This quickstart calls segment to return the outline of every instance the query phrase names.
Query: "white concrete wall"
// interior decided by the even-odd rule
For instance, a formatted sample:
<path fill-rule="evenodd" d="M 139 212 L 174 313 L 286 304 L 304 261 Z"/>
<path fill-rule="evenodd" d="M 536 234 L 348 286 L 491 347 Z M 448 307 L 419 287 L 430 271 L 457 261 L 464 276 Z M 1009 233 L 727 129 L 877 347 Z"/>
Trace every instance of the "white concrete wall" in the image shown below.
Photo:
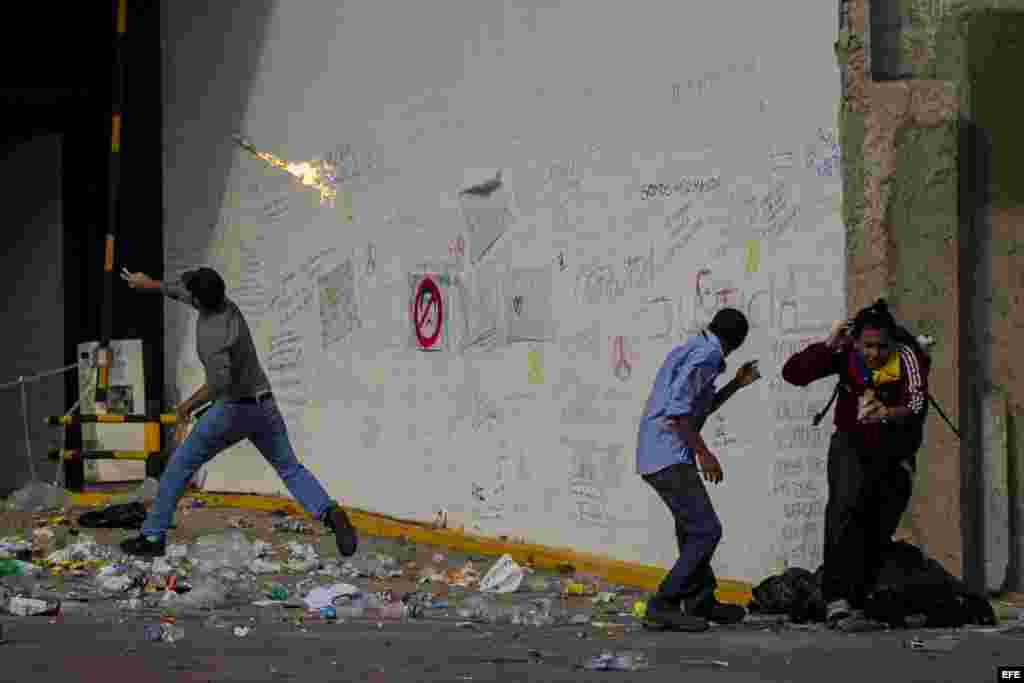
<path fill-rule="evenodd" d="M 753 580 L 787 565 L 817 566 L 821 559 L 828 426 L 811 428 L 811 416 L 831 394 L 831 381 L 806 391 L 784 386 L 778 373 L 786 357 L 844 313 L 844 246 L 838 166 L 830 166 L 840 82 L 833 54 L 835 5 L 811 0 L 766 4 L 727 0 L 711 4 L 644 0 L 628 3 L 429 2 L 303 0 L 211 10 L 202 3 L 175 2 L 166 11 L 166 240 L 168 278 L 204 262 L 223 272 L 233 298 L 246 310 L 299 455 L 343 503 L 397 516 L 429 521 L 442 509 L 466 528 L 669 567 L 677 552 L 668 510 L 634 472 L 637 420 L 655 373 L 668 352 L 704 325 L 723 303 L 743 308 L 754 326 L 746 346 L 730 360 L 730 375 L 746 359 L 760 359 L 765 380 L 737 396 L 706 428 L 705 436 L 724 464 L 725 482 L 711 491 L 726 531 L 714 564 L 722 577 Z M 251 444 L 233 448 L 210 467 L 207 489 L 285 492 Z M 195 313 L 168 301 L 168 371 L 180 399 L 204 380 L 193 346 Z M 259 148 L 289 161 L 340 160 L 336 207 L 232 142 L 237 131 Z M 434 350 L 418 350 L 409 305 L 424 274 L 433 274 L 444 292 L 443 333 Z M 492 177 L 500 168 L 505 185 L 487 201 L 460 201 L 459 190 Z M 647 184 L 667 185 L 669 196 L 644 197 Z"/>

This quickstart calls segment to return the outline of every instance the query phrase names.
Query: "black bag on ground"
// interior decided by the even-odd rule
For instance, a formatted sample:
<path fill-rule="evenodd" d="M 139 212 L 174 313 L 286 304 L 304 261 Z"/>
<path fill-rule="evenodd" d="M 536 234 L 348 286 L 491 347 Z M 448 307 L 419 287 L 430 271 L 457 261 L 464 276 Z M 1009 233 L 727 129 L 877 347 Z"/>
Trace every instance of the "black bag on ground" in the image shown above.
<path fill-rule="evenodd" d="M 887 623 L 892 627 L 905 627 L 907 618 L 914 615 L 922 615 L 927 619 L 925 626 L 931 628 L 959 627 L 966 624 L 981 625 L 995 625 L 996 619 L 992 607 L 984 596 L 970 593 L 964 583 L 947 572 L 943 566 L 935 560 L 927 557 L 916 547 L 904 542 L 892 542 L 883 551 L 883 561 L 875 589 L 865 602 L 864 610 L 867 617 Z"/>
<path fill-rule="evenodd" d="M 140 529 L 146 517 L 146 511 L 144 505 L 138 502 L 124 504 L 112 505 L 100 510 L 95 510 L 82 514 L 79 519 L 79 526 L 89 528 L 111 528 Z"/>
<path fill-rule="evenodd" d="M 825 619 L 826 609 L 821 590 L 821 569 L 814 573 L 800 567 L 793 567 L 780 574 L 765 579 L 752 590 L 753 599 L 749 606 L 750 611 L 765 614 L 787 614 L 794 623 L 804 623 L 808 621 L 820 621 Z"/>

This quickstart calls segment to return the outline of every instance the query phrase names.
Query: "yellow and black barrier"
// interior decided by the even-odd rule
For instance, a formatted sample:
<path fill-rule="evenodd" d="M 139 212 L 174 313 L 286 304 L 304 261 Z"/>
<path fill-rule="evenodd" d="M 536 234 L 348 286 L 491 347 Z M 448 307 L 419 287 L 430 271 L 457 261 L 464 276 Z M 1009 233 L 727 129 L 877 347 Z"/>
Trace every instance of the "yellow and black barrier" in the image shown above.
<path fill-rule="evenodd" d="M 72 449 L 52 449 L 48 451 L 48 459 L 70 461 L 79 459 L 100 460 L 114 460 L 147 461 L 151 455 L 160 455 L 161 451 L 94 450 Z"/>
<path fill-rule="evenodd" d="M 176 413 L 162 414 L 158 417 L 153 417 L 142 415 L 98 414 L 76 414 L 64 416 L 51 416 L 46 419 L 46 423 L 51 426 L 65 426 L 75 424 L 98 423 L 110 424 L 133 423 L 150 423 L 164 425 L 176 425 L 178 421 Z"/>

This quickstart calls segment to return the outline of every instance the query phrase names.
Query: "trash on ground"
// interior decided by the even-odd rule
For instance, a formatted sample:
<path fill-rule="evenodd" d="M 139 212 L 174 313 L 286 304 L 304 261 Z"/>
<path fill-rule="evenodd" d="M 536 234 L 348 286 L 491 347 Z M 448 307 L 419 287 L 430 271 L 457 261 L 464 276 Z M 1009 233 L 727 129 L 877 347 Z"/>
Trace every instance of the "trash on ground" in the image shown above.
<path fill-rule="evenodd" d="M 730 665 L 727 661 L 710 659 L 694 659 L 684 658 L 680 660 L 683 665 L 698 666 L 708 666 L 718 668 L 726 668 Z"/>
<path fill-rule="evenodd" d="M 234 635 L 237 637 L 246 637 L 250 633 L 251 629 L 245 626 L 236 626 L 233 630 Z"/>
<path fill-rule="evenodd" d="M 17 616 L 55 616 L 59 614 L 60 602 L 50 602 L 43 600 L 16 596 L 10 598 L 7 604 L 7 609 L 10 614 Z"/>
<path fill-rule="evenodd" d="M 8 507 L 11 511 L 22 512 L 39 512 L 64 508 L 70 503 L 70 497 L 64 489 L 53 485 L 41 482 L 31 482 L 21 489 L 13 493 L 8 499 Z"/>
<path fill-rule="evenodd" d="M 915 638 L 904 642 L 904 647 L 914 651 L 933 653 L 943 652 L 944 653 L 952 652 L 958 644 L 959 640 L 949 639 L 932 639 L 924 640 Z"/>
<path fill-rule="evenodd" d="M 309 592 L 303 599 L 306 605 L 312 609 L 317 609 L 328 606 L 335 606 L 345 603 L 338 598 L 349 598 L 360 594 L 360 589 L 350 584 L 339 583 L 329 586 L 324 586 L 316 588 Z"/>
<path fill-rule="evenodd" d="M 107 528 L 140 529 L 146 517 L 146 507 L 139 501 L 124 504 L 112 505 L 99 510 L 93 510 L 80 515 L 78 522 L 79 526 L 87 528 Z"/>
<path fill-rule="evenodd" d="M 639 652 L 626 651 L 617 653 L 605 652 L 589 660 L 584 664 L 583 668 L 590 671 L 638 671 L 650 668 L 646 655 Z"/>
<path fill-rule="evenodd" d="M 311 525 L 302 520 L 289 518 L 278 519 L 273 522 L 273 528 L 275 531 L 288 533 L 313 534 L 313 529 Z"/>
<path fill-rule="evenodd" d="M 190 557 L 202 570 L 211 571 L 222 568 L 241 568 L 252 564 L 257 558 L 256 547 L 241 530 L 230 530 L 225 532 L 207 535 L 198 538 L 189 550 Z"/>
<path fill-rule="evenodd" d="M 523 580 L 525 574 L 523 568 L 515 562 L 511 556 L 507 554 L 502 556 L 480 581 L 480 591 L 487 593 L 511 593 L 518 590 Z"/>

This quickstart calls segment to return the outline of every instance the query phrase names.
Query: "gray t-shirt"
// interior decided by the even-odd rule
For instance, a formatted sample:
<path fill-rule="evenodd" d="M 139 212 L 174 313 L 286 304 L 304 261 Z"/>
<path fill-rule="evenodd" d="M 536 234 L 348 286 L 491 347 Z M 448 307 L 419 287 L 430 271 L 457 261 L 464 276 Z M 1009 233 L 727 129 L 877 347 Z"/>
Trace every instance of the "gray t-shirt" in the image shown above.
<path fill-rule="evenodd" d="M 234 400 L 255 396 L 270 389 L 270 383 L 260 363 L 247 322 L 238 307 L 229 299 L 225 299 L 225 305 L 221 311 L 211 313 L 203 310 L 181 281 L 161 283 L 161 292 L 168 297 L 190 305 L 199 312 L 196 337 L 197 352 L 206 373 L 211 400 Z"/>

